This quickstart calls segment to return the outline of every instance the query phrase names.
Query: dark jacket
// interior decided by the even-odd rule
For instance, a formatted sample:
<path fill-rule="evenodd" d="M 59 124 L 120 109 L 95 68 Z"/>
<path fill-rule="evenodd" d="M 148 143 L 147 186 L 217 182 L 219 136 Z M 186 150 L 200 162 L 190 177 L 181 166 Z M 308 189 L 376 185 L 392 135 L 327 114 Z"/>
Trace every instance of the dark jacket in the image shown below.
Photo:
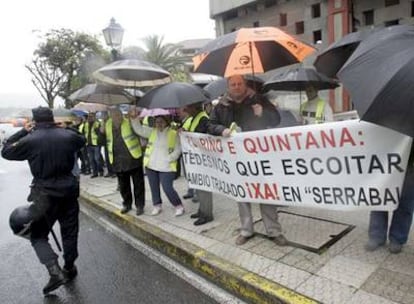
<path fill-rule="evenodd" d="M 73 130 L 61 128 L 52 123 L 38 123 L 30 133 L 23 129 L 19 131 L 8 139 L 3 148 L 1 153 L 4 158 L 10 160 L 28 160 L 33 177 L 33 186 L 43 187 L 47 188 L 51 187 L 57 191 L 64 188 L 71 187 L 76 180 L 71 172 L 74 166 L 76 152 L 85 145 L 85 138 L 77 132 Z"/>
<path fill-rule="evenodd" d="M 244 131 L 251 131 L 277 127 L 280 122 L 280 114 L 276 108 L 267 98 L 262 95 L 258 94 L 246 97 L 240 104 L 235 103 L 226 93 L 224 96 L 220 98 L 219 103 L 215 106 L 210 114 L 210 117 L 208 129 L 208 133 L 219 136 L 221 135 L 224 129 L 229 128 L 232 122 L 234 122 Z M 251 106 L 254 104 L 261 104 L 263 108 L 263 115 L 257 118 Z"/>

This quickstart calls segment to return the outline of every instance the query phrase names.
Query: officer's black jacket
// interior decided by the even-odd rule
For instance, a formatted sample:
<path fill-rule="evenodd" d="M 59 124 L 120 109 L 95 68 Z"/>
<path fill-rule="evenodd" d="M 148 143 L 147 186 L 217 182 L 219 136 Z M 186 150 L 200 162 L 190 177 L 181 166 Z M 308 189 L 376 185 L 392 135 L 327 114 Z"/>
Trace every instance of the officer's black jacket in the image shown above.
<path fill-rule="evenodd" d="M 4 145 L 1 153 L 4 158 L 10 160 L 28 160 L 33 177 L 33 182 L 34 186 L 47 187 L 51 187 L 55 189 L 64 188 L 71 185 L 75 179 L 71 173 L 75 163 L 75 155 L 77 151 L 85 145 L 85 137 L 73 130 L 61 128 L 52 123 L 38 123 L 34 129 L 30 132 L 24 129 L 19 131 L 10 137 Z"/>

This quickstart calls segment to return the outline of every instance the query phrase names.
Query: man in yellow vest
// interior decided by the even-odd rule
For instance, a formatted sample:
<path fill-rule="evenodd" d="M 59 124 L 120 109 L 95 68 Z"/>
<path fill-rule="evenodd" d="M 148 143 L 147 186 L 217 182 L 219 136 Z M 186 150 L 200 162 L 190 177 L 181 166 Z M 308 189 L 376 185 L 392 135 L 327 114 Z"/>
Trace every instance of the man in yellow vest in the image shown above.
<path fill-rule="evenodd" d="M 301 113 L 303 124 L 317 124 L 326 122 L 333 121 L 333 112 L 329 104 L 319 96 L 317 90 L 313 86 L 309 85 L 306 89 L 306 93 L 308 101 L 301 105 Z"/>
<path fill-rule="evenodd" d="M 200 204 L 197 213 L 191 215 L 190 218 L 198 218 L 193 224 L 197 226 L 213 221 L 213 210 L 212 193 L 207 191 L 200 190 L 196 190 L 196 195 Z M 207 133 L 209 120 L 207 113 L 203 111 L 203 107 L 202 103 L 195 103 L 185 107 L 184 111 L 188 113 L 191 118 L 191 122 L 188 127 L 185 131 L 192 132 L 203 133 Z"/>
<path fill-rule="evenodd" d="M 123 199 L 121 213 L 126 213 L 130 211 L 132 206 L 132 199 L 131 178 L 133 185 L 133 193 L 136 209 L 136 215 L 140 215 L 144 213 L 145 199 L 145 182 L 143 172 L 143 163 L 141 146 L 139 136 L 135 134 L 128 119 L 124 118 L 121 112 L 117 107 L 110 110 L 110 117 L 106 122 L 105 126 L 106 142 L 109 160 L 118 178 L 120 193 Z"/>
<path fill-rule="evenodd" d="M 91 178 L 97 177 L 98 175 L 103 176 L 103 168 L 101 160 L 102 159 L 101 152 L 101 147 L 98 141 L 98 137 L 100 130 L 100 124 L 96 117 L 96 113 L 90 112 L 86 121 L 83 127 L 83 133 L 87 141 L 87 145 L 86 145 L 88 153 L 90 164 L 92 170 L 92 174 Z"/>

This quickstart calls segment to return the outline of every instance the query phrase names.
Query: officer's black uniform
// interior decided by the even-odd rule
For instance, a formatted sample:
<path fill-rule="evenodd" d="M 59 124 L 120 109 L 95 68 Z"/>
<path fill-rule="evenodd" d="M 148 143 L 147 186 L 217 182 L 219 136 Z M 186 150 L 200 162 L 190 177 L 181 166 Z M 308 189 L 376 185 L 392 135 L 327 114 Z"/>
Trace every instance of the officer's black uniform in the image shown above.
<path fill-rule="evenodd" d="M 79 194 L 79 184 L 77 178 L 71 173 L 74 167 L 76 154 L 85 143 L 85 138 L 75 131 L 58 127 L 54 124 L 52 111 L 48 108 L 40 107 L 32 110 L 34 120 L 36 124 L 33 130 L 29 132 L 24 128 L 9 138 L 2 150 L 2 156 L 9 160 L 28 160 L 33 177 L 30 196 L 33 203 L 30 208 L 33 219 L 30 238 L 33 247 L 41 263 L 47 266 L 51 277 L 49 282 L 43 290 L 45 294 L 57 288 L 67 281 L 64 277 L 57 261 L 58 257 L 51 247 L 48 241 L 48 235 L 55 221 L 59 221 L 64 252 L 63 256 L 65 263 L 64 269 L 76 271 L 74 267 L 74 262 L 78 256 L 77 248 L 79 224 L 78 220 L 79 210 L 78 198 Z"/>

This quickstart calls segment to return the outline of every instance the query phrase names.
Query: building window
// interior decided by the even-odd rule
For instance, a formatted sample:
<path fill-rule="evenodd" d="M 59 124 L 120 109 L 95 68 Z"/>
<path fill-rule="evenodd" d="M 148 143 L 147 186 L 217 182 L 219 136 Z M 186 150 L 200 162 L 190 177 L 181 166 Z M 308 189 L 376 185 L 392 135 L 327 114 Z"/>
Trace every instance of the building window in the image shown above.
<path fill-rule="evenodd" d="M 320 30 L 316 30 L 318 31 L 313 31 L 313 43 L 316 44 L 321 42 L 322 40 L 322 31 Z"/>
<path fill-rule="evenodd" d="M 295 33 L 298 34 L 303 34 L 304 32 L 304 22 L 302 21 L 298 22 L 296 22 L 295 25 Z"/>
<path fill-rule="evenodd" d="M 265 0 L 264 6 L 267 8 L 271 7 L 277 4 L 277 1 L 275 0 Z"/>
<path fill-rule="evenodd" d="M 367 10 L 369 11 L 364 11 L 363 14 L 364 25 L 373 25 L 374 23 L 374 10 Z"/>
<path fill-rule="evenodd" d="M 279 16 L 280 20 L 279 25 L 282 26 L 286 26 L 287 24 L 287 14 L 285 13 L 281 13 Z"/>
<path fill-rule="evenodd" d="M 311 12 L 312 18 L 319 18 L 321 15 L 321 8 L 319 3 L 317 4 L 315 4 L 311 6 Z"/>
<path fill-rule="evenodd" d="M 253 27 L 259 27 L 260 25 L 259 21 L 255 21 L 254 23 L 253 21 Z"/>
<path fill-rule="evenodd" d="M 385 21 L 384 23 L 385 27 L 387 27 L 395 25 L 399 25 L 399 19 L 394 19 L 396 20 Z"/>
<path fill-rule="evenodd" d="M 226 20 L 234 19 L 238 17 L 238 15 L 237 10 L 233 10 L 231 11 L 230 11 L 224 14 L 223 19 Z"/>
<path fill-rule="evenodd" d="M 412 1 L 411 4 L 411 17 L 414 17 L 414 1 Z"/>
<path fill-rule="evenodd" d="M 385 7 L 390 6 L 397 5 L 401 2 L 398 0 L 385 0 Z"/>

